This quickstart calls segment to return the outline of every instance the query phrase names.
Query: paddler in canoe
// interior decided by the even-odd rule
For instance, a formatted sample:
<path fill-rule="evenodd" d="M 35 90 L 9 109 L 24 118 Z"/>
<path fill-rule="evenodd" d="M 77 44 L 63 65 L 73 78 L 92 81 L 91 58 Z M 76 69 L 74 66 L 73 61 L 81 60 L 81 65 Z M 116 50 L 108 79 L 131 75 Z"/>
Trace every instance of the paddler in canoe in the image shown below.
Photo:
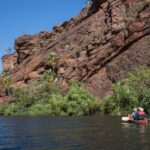
<path fill-rule="evenodd" d="M 132 120 L 138 120 L 139 115 L 138 114 L 138 108 L 134 108 L 132 114 L 127 116 Z"/>
<path fill-rule="evenodd" d="M 134 108 L 132 114 L 130 115 L 127 116 L 129 117 L 122 117 L 122 120 L 125 121 L 132 123 L 143 124 L 147 124 L 148 122 L 147 116 L 143 108 L 141 107 L 137 107 L 139 108 Z"/>

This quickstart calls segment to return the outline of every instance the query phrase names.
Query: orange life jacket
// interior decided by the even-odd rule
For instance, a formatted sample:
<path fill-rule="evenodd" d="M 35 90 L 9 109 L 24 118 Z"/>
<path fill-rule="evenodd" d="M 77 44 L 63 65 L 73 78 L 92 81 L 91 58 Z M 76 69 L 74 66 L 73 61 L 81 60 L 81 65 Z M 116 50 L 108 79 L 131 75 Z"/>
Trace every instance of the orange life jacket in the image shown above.
<path fill-rule="evenodd" d="M 145 112 L 143 111 L 138 111 L 138 115 L 145 115 Z"/>
<path fill-rule="evenodd" d="M 146 117 L 146 115 L 144 111 L 138 111 L 138 120 L 144 120 Z"/>

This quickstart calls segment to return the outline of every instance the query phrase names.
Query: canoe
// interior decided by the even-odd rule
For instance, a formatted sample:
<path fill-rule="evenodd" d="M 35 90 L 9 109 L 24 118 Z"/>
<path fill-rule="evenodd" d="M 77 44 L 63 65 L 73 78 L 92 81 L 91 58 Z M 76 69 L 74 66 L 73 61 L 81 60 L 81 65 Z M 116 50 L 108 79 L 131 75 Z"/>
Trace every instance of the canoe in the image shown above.
<path fill-rule="evenodd" d="M 124 121 L 130 123 L 140 124 L 147 125 L 148 123 L 148 119 L 145 118 L 144 120 L 134 120 L 130 117 L 122 117 L 122 121 Z"/>
<path fill-rule="evenodd" d="M 128 120 L 129 123 L 142 124 L 147 125 L 148 122 L 147 119 L 143 119 L 145 120 Z"/>

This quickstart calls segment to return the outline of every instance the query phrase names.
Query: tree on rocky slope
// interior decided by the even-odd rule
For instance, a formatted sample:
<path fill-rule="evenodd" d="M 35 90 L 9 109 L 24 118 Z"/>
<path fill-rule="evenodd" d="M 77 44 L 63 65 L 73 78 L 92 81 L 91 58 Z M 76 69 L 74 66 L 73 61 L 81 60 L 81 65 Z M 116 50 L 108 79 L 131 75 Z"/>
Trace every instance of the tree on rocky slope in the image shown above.
<path fill-rule="evenodd" d="M 86 4 L 88 4 L 93 0 L 84 0 Z"/>

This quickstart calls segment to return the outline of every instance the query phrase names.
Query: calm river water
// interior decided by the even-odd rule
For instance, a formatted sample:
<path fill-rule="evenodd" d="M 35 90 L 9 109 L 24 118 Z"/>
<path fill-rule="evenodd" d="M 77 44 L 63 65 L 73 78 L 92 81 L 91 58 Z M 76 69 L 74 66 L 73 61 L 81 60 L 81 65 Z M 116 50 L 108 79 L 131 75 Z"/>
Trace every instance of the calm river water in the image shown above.
<path fill-rule="evenodd" d="M 133 124 L 123 124 L 119 117 L 106 117 L 95 116 L 91 117 L 64 117 L 60 118 L 44 117 L 0 117 L 0 150 L 59 150 L 150 150 L 150 126 L 137 125 Z"/>

